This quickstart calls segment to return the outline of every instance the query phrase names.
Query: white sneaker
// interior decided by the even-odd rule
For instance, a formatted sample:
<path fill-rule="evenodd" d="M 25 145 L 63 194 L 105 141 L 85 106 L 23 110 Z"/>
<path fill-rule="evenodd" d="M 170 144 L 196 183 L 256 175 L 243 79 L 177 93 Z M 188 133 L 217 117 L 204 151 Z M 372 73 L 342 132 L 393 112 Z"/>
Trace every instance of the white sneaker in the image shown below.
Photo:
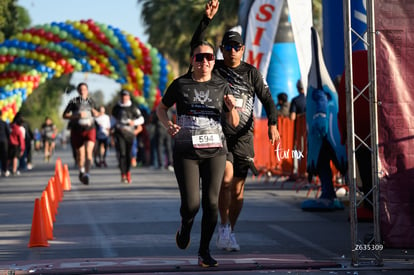
<path fill-rule="evenodd" d="M 235 234 L 234 233 L 230 233 L 229 244 L 227 248 L 225 249 L 228 251 L 240 251 L 240 247 L 237 242 L 235 236 Z"/>
<path fill-rule="evenodd" d="M 227 249 L 229 245 L 230 239 L 230 231 L 231 233 L 230 225 L 228 224 L 225 225 L 219 224 L 218 229 L 218 234 L 216 242 L 217 248 L 222 249 Z"/>

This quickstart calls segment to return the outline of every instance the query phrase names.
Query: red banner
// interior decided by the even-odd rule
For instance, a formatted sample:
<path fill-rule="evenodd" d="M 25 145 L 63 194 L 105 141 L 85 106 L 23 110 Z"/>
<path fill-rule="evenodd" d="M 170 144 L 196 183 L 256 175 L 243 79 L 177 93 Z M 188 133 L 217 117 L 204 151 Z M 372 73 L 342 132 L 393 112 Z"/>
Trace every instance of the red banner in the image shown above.
<path fill-rule="evenodd" d="M 377 84 L 378 108 L 380 179 L 381 232 L 384 243 L 387 247 L 404 248 L 414 248 L 414 242 L 414 107 L 414 26 L 411 21 L 414 16 L 414 2 L 405 0 L 375 0 L 375 21 L 377 33 L 376 40 Z"/>

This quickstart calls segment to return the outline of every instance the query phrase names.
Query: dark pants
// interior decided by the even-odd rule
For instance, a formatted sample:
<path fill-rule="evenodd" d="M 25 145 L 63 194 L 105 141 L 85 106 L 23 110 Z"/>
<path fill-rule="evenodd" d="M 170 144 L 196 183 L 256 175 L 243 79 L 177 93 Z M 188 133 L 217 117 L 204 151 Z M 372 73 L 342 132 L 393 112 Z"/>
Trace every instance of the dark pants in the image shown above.
<path fill-rule="evenodd" d="M 3 173 L 6 172 L 6 171 L 8 167 L 8 142 L 6 141 L 0 141 L 0 156 L 1 166 L 1 170 Z"/>
<path fill-rule="evenodd" d="M 179 188 L 181 197 L 180 213 L 182 218 L 182 223 L 191 225 L 200 207 L 200 180 L 201 178 L 202 207 L 203 211 L 201 229 L 201 234 L 199 252 L 203 252 L 207 251 L 217 223 L 218 213 L 218 198 L 225 167 L 226 155 L 221 155 L 216 157 L 198 160 L 188 159 L 183 158 L 175 153 L 174 158 L 174 165 L 175 173 Z"/>
<path fill-rule="evenodd" d="M 114 138 L 115 136 L 116 149 L 118 158 L 119 166 L 122 175 L 123 175 L 130 171 L 131 163 L 131 152 L 134 138 L 128 138 L 123 135 L 120 133 L 115 133 Z"/>
<path fill-rule="evenodd" d="M 158 163 L 160 168 L 162 167 L 166 168 L 168 166 L 173 164 L 172 149 L 172 139 L 165 129 L 160 129 L 158 133 L 157 153 Z"/>

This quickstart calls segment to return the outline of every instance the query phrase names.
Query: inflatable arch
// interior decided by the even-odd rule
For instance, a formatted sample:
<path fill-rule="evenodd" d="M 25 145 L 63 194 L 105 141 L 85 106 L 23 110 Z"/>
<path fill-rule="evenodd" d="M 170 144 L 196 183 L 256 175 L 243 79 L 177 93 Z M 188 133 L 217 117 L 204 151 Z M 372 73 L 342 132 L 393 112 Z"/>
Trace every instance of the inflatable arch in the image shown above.
<path fill-rule="evenodd" d="M 113 79 L 136 98 L 138 103 L 151 109 L 160 98 L 162 92 L 173 78 L 171 71 L 166 59 L 159 53 L 157 49 L 143 43 L 136 37 L 109 25 L 106 25 L 90 20 L 70 21 L 40 25 L 25 30 L 0 44 L 0 108 L 4 120 L 11 121 L 29 95 L 41 84 L 49 79 L 56 78 L 74 72 L 89 72 L 99 74 Z"/>

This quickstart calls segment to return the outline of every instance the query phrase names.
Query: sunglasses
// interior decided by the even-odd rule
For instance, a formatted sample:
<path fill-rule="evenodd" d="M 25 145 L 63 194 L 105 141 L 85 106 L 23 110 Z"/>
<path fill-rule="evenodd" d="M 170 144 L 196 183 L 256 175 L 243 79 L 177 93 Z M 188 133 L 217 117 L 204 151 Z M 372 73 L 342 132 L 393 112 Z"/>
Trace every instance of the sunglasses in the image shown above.
<path fill-rule="evenodd" d="M 210 53 L 197 53 L 199 54 L 195 54 L 194 57 L 193 57 L 196 62 L 202 62 L 205 58 L 208 61 L 213 61 L 215 58 L 214 54 Z"/>
<path fill-rule="evenodd" d="M 232 51 L 233 48 L 237 53 L 242 47 L 242 45 L 223 45 L 224 50 L 229 52 Z"/>

